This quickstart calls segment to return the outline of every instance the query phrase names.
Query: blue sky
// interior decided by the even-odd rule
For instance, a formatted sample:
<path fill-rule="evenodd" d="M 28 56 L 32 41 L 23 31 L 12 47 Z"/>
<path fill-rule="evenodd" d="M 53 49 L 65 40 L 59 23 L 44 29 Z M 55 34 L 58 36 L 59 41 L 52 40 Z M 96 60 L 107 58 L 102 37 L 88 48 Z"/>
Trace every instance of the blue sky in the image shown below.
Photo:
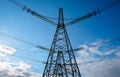
<path fill-rule="evenodd" d="M 2 33 L 16 37 L 30 42 L 36 45 L 41 45 L 45 47 L 50 48 L 56 28 L 56 27 L 38 18 L 27 13 L 20 8 L 12 4 L 7 0 L 0 0 L 0 6 L 1 4 L 0 11 L 0 63 L 0 76 L 4 76 L 5 77 L 10 76 L 14 76 L 16 77 L 20 75 L 25 77 L 27 76 L 38 77 L 43 73 L 44 67 L 45 66 L 42 62 L 46 61 L 49 52 L 39 49 L 34 46 L 9 38 L 1 34 Z M 120 40 L 119 42 L 120 34 L 120 5 L 111 8 L 101 12 L 101 13 L 94 16 L 78 23 L 71 25 L 67 27 L 68 34 L 72 44 L 73 48 L 84 47 L 84 50 L 78 51 L 80 52 L 75 52 L 76 58 L 83 77 L 95 77 L 100 75 L 99 72 L 101 73 L 102 77 L 112 77 L 114 76 L 109 73 L 115 73 L 114 77 L 116 77 L 120 76 L 120 64 L 119 57 L 120 59 Z M 81 17 L 88 14 L 89 13 L 98 8 L 101 8 L 115 1 L 116 0 L 82 0 L 59 0 L 61 1 L 55 0 L 50 1 L 48 0 L 17 0 L 17 1 L 44 16 L 52 17 L 54 18 L 58 18 L 58 9 L 62 7 L 64 11 L 64 17 L 67 18 L 76 18 Z M 106 67 L 103 69 L 95 70 L 99 67 L 101 68 Z M 8 73 L 4 71 L 7 69 Z M 68 20 L 64 21 L 68 23 Z M 96 45 L 93 48 L 92 45 Z M 35 59 L 33 60 L 28 60 L 30 59 Z M 110 70 L 108 71 L 106 73 L 106 70 Z M 57 20 L 54 21 L 57 23 Z M 26 73 L 27 75 L 24 74 Z"/>

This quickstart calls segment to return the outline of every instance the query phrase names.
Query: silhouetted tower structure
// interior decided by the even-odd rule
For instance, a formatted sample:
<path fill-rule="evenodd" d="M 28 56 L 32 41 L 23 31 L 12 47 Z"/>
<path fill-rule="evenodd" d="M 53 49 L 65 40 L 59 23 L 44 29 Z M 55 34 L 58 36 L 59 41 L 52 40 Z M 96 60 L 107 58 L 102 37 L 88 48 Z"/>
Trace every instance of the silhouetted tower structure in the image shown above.
<path fill-rule="evenodd" d="M 57 25 L 57 27 L 54 37 L 52 44 L 51 49 L 38 45 L 34 45 L 34 44 L 27 42 L 29 41 L 19 40 L 21 41 L 25 42 L 25 43 L 33 45 L 43 50 L 50 51 L 49 54 L 46 64 L 43 74 L 43 76 L 41 77 L 81 77 L 81 75 L 77 64 L 76 61 L 73 51 L 76 51 L 84 49 L 85 48 L 82 48 L 72 49 L 72 47 L 66 30 L 65 25 L 67 26 L 70 25 L 80 22 L 89 18 L 93 16 L 97 16 L 95 15 L 98 14 L 102 11 L 106 10 L 114 6 L 119 4 L 120 2 L 119 0 L 112 3 L 106 6 L 99 9 L 94 10 L 90 13 L 88 13 L 88 14 L 81 17 L 76 18 L 65 24 L 64 23 L 63 10 L 61 7 L 59 10 L 58 24 L 56 24 L 56 23 L 49 19 L 49 17 L 42 16 L 42 15 L 21 4 L 17 2 L 14 0 L 7 0 L 9 1 L 17 6 L 21 8 L 28 13 L 32 14 L 32 15 L 37 17 L 51 24 L 56 26 Z M 15 38 L 13 38 L 18 40 L 20 39 Z"/>
<path fill-rule="evenodd" d="M 43 77 L 81 77 L 79 69 L 77 64 L 76 61 L 73 51 L 68 35 L 65 27 L 63 13 L 63 8 L 60 8 L 59 10 L 59 14 L 57 27 L 54 37 L 50 51 L 46 64 L 43 74 Z"/>

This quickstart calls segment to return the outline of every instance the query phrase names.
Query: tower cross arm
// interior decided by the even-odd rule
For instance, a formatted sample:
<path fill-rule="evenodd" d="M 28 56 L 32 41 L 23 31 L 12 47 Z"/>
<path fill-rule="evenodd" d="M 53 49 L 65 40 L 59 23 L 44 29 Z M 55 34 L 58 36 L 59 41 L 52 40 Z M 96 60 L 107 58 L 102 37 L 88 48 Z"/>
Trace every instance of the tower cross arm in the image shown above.
<path fill-rule="evenodd" d="M 29 9 L 26 9 L 26 11 L 31 13 L 33 15 L 49 23 L 56 26 L 57 24 L 51 20 L 41 15 L 36 12 Z M 29 12 L 29 10 L 30 10 L 30 11 Z"/>
<path fill-rule="evenodd" d="M 75 24 L 76 23 L 80 22 L 93 16 L 95 16 L 101 12 L 102 12 L 109 9 L 118 5 L 120 5 L 120 0 L 116 0 L 111 3 L 105 6 L 95 10 L 93 12 L 89 13 L 88 14 L 83 16 L 70 21 L 71 22 L 66 23 L 66 26 Z"/>
<path fill-rule="evenodd" d="M 81 48 L 77 48 L 70 50 L 66 50 L 66 52 L 71 51 L 76 52 L 77 51 L 84 50 L 84 47 L 79 47 Z"/>
<path fill-rule="evenodd" d="M 81 17 L 75 19 L 67 23 L 66 22 L 66 26 L 75 24 L 76 23 L 80 22 L 93 16 L 97 16 L 95 15 L 101 12 L 100 11 L 99 9 L 95 10 L 93 12 L 89 13 L 88 14 Z"/>
<path fill-rule="evenodd" d="M 51 24 L 56 26 L 57 24 L 51 20 L 40 14 L 34 11 L 29 8 L 28 8 L 25 6 L 21 4 L 15 0 L 7 0 L 18 7 L 23 9 L 23 11 L 27 11 L 25 12 L 30 13 L 34 16 L 38 17 L 38 18 Z"/>
<path fill-rule="evenodd" d="M 73 49 L 73 51 L 77 51 L 84 50 L 84 47 L 80 47 L 80 48 Z"/>

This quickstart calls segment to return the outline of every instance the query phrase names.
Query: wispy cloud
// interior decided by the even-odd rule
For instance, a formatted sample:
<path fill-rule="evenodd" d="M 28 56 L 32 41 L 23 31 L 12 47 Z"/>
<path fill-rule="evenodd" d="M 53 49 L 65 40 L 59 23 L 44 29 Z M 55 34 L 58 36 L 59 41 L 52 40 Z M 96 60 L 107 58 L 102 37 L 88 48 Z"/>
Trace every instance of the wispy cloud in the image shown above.
<path fill-rule="evenodd" d="M 79 67 L 82 75 L 84 77 L 119 77 L 120 75 L 120 62 L 119 58 L 114 58 L 112 59 L 104 59 L 100 61 L 96 61 L 91 63 L 88 63 L 84 65 L 82 65 Z"/>
<path fill-rule="evenodd" d="M 82 77 L 119 77 L 120 75 L 120 59 L 119 61 L 120 55 L 120 47 L 118 43 L 109 45 L 108 42 L 110 42 L 110 40 L 100 40 L 100 39 L 96 41 L 91 43 L 90 45 L 82 45 L 79 47 L 84 47 L 84 50 L 82 50 L 78 52 L 77 52 L 79 56 L 77 57 L 77 61 L 79 65 L 80 70 L 82 75 Z"/>
<path fill-rule="evenodd" d="M 5 56 L 10 55 L 15 54 L 13 53 L 17 50 L 13 47 L 12 47 L 5 45 L 1 44 L 3 45 L 0 44 L 0 58 L 7 57 Z"/>
<path fill-rule="evenodd" d="M 29 70 L 31 67 L 31 65 L 21 62 L 17 63 L 4 62 L 0 62 L 0 77 L 41 77 L 40 74 L 37 74 L 29 71 Z"/>
<path fill-rule="evenodd" d="M 15 48 L 5 45 L 0 45 L 0 52 L 2 52 L 8 54 L 12 54 L 17 50 Z"/>
<path fill-rule="evenodd" d="M 119 52 L 114 53 L 119 57 L 120 57 L 120 49 Z"/>
<path fill-rule="evenodd" d="M 7 55 L 14 55 L 14 52 L 17 50 L 13 47 L 12 47 L 5 45 L 0 45 L 0 57 L 3 58 L 3 57 L 6 59 L 4 61 L 0 60 L 0 77 L 43 77 L 41 75 L 30 71 L 30 69 L 33 67 L 31 65 L 24 62 L 18 61 L 17 63 L 15 62 L 11 62 L 10 60 L 6 60 L 7 59 Z"/>

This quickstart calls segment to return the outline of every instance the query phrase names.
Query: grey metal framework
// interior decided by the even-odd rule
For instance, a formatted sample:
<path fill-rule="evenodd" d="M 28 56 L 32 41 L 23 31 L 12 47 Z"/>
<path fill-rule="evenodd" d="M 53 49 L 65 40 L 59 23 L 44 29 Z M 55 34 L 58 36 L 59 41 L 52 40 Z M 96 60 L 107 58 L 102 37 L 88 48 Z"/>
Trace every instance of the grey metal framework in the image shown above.
<path fill-rule="evenodd" d="M 81 75 L 76 61 L 75 56 L 73 52 L 73 50 L 68 36 L 64 23 L 63 10 L 61 7 L 59 10 L 59 15 L 57 28 L 55 33 L 54 37 L 50 51 L 46 64 L 43 74 L 43 76 L 41 77 L 81 77 Z"/>

